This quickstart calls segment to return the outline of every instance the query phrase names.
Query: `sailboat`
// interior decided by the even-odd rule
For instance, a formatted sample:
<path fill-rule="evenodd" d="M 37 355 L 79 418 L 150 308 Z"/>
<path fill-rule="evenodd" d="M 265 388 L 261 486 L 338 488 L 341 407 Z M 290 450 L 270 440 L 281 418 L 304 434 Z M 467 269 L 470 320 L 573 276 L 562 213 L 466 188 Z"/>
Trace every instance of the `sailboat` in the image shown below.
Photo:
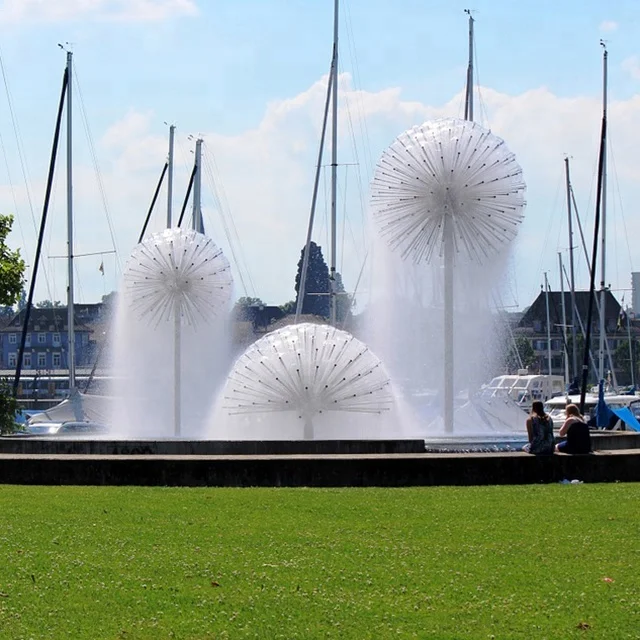
<path fill-rule="evenodd" d="M 67 293 L 67 364 L 69 375 L 69 386 L 68 397 L 57 405 L 43 412 L 34 414 L 28 419 L 28 424 L 47 422 L 61 425 L 71 420 L 80 426 L 85 425 L 95 426 L 98 431 L 106 424 L 109 413 L 109 397 L 80 393 L 76 381 L 76 363 L 74 291 L 73 191 L 72 120 L 73 53 L 66 49 L 66 63 L 61 94 L 42 217 L 31 282 L 28 297 L 14 384 L 14 392 L 19 382 L 30 313 L 32 308 L 33 298 L 53 179 L 63 111 L 66 105 L 66 179 L 68 288 Z M 84 430 L 77 428 L 76 432 Z"/>

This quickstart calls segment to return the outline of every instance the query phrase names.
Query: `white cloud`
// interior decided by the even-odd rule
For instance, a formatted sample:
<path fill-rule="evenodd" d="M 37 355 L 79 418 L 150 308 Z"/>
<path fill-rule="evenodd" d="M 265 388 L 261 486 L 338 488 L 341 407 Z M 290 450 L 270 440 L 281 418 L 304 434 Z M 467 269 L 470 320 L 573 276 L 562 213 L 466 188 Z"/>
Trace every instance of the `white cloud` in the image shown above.
<path fill-rule="evenodd" d="M 198 11 L 194 0 L 4 0 L 0 6 L 0 22 L 8 23 L 31 22 L 61 22 L 79 20 L 141 22 L 156 22 L 178 17 L 197 15 Z"/>
<path fill-rule="evenodd" d="M 625 59 L 621 64 L 622 68 L 630 74 L 632 78 L 640 80 L 640 61 L 639 56 L 635 55 Z"/>
<path fill-rule="evenodd" d="M 294 297 L 295 269 L 306 234 L 326 86 L 326 76 L 298 95 L 269 104 L 257 126 L 232 136 L 213 131 L 205 135 L 205 170 L 203 177 L 203 200 L 206 228 L 236 266 L 230 243 L 212 194 L 209 169 L 213 172 L 218 190 L 224 190 L 238 238 L 232 240 L 235 253 L 244 255 L 257 295 L 270 304 L 281 304 Z M 503 137 L 520 162 L 528 186 L 525 216 L 517 241 L 513 262 L 517 278 L 518 304 L 526 306 L 538 292 L 543 271 L 557 272 L 557 252 L 567 248 L 563 184 L 564 154 L 572 155 L 572 179 L 587 238 L 591 234 L 601 104 L 599 97 L 561 97 L 542 87 L 513 96 L 488 88 L 481 88 L 482 102 L 477 108 L 496 134 Z M 348 289 L 355 284 L 368 243 L 365 235 L 368 188 L 372 170 L 383 149 L 403 130 L 430 118 L 460 115 L 461 96 L 453 96 L 446 105 L 433 105 L 403 100 L 401 90 L 392 87 L 377 92 L 355 91 L 347 73 L 340 76 L 339 145 L 339 268 Z M 167 137 L 152 113 L 129 111 L 100 136 L 97 152 L 123 263 L 136 241 L 167 152 Z M 640 94 L 623 101 L 611 101 L 609 112 L 611 154 L 609 164 L 610 185 L 608 279 L 615 287 L 628 288 L 631 268 L 639 269 L 637 252 L 629 256 L 629 238 L 640 237 L 640 220 L 623 217 L 640 198 L 640 162 L 636 153 L 640 145 Z M 77 153 L 76 186 L 77 252 L 99 250 L 108 245 L 108 229 L 97 227 L 103 215 L 92 166 Z M 193 157 L 190 152 L 193 143 L 178 129 L 176 155 L 178 164 L 174 185 L 174 212 L 181 207 Z M 328 168 L 322 175 L 314 236 L 327 255 Z M 94 264 L 89 263 L 84 291 L 86 300 L 99 299 L 105 285 Z M 160 230 L 164 221 L 165 193 L 161 194 L 150 230 Z M 59 184 L 57 202 L 63 229 L 63 185 Z M 586 286 L 586 266 L 576 272 L 581 286 Z M 60 237 L 56 252 L 64 251 L 64 238 Z M 237 294 L 243 296 L 236 267 Z M 324 164 L 328 164 L 330 149 L 327 142 Z M 557 287 L 557 276 L 550 275 L 552 287 Z"/>
<path fill-rule="evenodd" d="M 613 32 L 617 30 L 619 26 L 617 22 L 610 20 L 606 20 L 599 24 L 599 28 L 600 30 L 606 33 Z"/>

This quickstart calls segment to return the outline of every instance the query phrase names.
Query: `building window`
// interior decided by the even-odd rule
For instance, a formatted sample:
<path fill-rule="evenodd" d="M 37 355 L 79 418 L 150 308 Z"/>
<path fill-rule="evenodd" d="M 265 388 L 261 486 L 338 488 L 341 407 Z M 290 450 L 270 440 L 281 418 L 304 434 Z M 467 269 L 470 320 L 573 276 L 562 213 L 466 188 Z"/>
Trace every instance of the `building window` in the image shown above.
<path fill-rule="evenodd" d="M 52 356 L 52 366 L 54 369 L 57 368 L 59 369 L 61 366 L 61 354 L 59 353 L 53 353 Z"/>
<path fill-rule="evenodd" d="M 24 368 L 31 368 L 31 353 L 24 353 L 23 356 L 23 364 Z"/>
<path fill-rule="evenodd" d="M 38 368 L 42 368 L 46 367 L 46 353 L 38 353 Z"/>
<path fill-rule="evenodd" d="M 25 346 L 31 346 L 31 333 L 27 333 L 26 335 Z"/>
<path fill-rule="evenodd" d="M 38 344 L 46 344 L 46 333 L 42 332 L 38 333 Z"/>
<path fill-rule="evenodd" d="M 534 349 L 538 351 L 548 350 L 547 349 L 547 341 L 545 340 L 535 340 L 534 343 Z"/>
<path fill-rule="evenodd" d="M 16 353 L 14 352 L 8 354 L 8 366 L 11 367 L 16 367 L 17 361 Z"/>
<path fill-rule="evenodd" d="M 9 344 L 16 344 L 17 342 L 17 334 L 13 333 L 9 333 L 9 335 L 8 340 Z"/>
<path fill-rule="evenodd" d="M 60 333 L 53 333 L 52 340 L 53 346 L 60 346 L 61 344 L 61 340 Z"/>

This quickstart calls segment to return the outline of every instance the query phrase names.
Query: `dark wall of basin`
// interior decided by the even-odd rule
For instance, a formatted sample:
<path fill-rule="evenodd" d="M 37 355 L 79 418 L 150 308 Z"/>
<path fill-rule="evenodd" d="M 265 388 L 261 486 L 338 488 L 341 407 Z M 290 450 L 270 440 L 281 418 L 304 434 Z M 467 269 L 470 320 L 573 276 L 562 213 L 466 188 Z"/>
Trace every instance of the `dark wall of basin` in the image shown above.
<path fill-rule="evenodd" d="M 316 456 L 271 456 L 208 458 L 194 457 L 128 456 L 4 456 L 0 463 L 0 484 L 74 485 L 94 485 L 279 487 L 283 486 L 342 487 L 382 486 L 386 487 L 448 485 L 529 484 L 557 482 L 576 479 L 586 482 L 640 481 L 640 453 L 623 452 L 574 456 L 560 455 L 537 457 L 522 453 L 442 455 Z"/>

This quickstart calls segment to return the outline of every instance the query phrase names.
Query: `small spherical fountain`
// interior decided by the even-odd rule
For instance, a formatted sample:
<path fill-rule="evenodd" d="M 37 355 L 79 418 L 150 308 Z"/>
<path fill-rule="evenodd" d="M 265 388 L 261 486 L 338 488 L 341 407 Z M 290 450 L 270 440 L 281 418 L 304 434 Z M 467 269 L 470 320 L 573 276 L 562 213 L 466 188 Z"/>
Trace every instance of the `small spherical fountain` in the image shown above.
<path fill-rule="evenodd" d="M 201 322 L 210 323 L 228 303 L 231 297 L 232 281 L 229 264 L 222 252 L 211 239 L 193 230 L 171 228 L 152 235 L 134 248 L 124 271 L 124 298 L 136 317 L 135 321 L 150 325 L 158 333 L 163 330 L 163 336 L 157 349 L 165 352 L 166 326 L 173 324 L 173 387 L 174 435 L 181 435 L 182 359 L 181 352 L 182 332 L 188 331 L 190 338 Z M 208 332 L 202 332 L 199 352 L 203 354 Z M 198 352 L 186 354 L 193 367 L 197 362 Z M 141 357 L 151 359 L 153 354 L 146 354 Z M 197 340 L 190 350 L 198 349 Z M 157 365 L 153 375 L 159 375 Z"/>
<path fill-rule="evenodd" d="M 383 153 L 378 163 L 372 183 L 370 203 L 373 217 L 380 233 L 392 251 L 416 265 L 433 264 L 434 279 L 443 278 L 441 306 L 444 310 L 443 341 L 444 386 L 443 393 L 443 420 L 446 433 L 453 433 L 454 414 L 454 274 L 460 274 L 460 267 L 471 267 L 478 271 L 478 265 L 490 263 L 514 239 L 523 216 L 525 186 L 521 169 L 504 141 L 474 122 L 455 119 L 444 119 L 425 123 L 402 133 Z"/>
<path fill-rule="evenodd" d="M 348 333 L 330 326 L 304 323 L 282 328 L 266 335 L 251 345 L 235 363 L 224 392 L 223 408 L 228 415 L 254 414 L 264 419 L 264 414 L 285 413 L 292 414 L 299 425 L 298 429 L 305 439 L 316 439 L 319 435 L 314 423 L 319 417 L 330 413 L 332 423 L 341 422 L 344 434 L 348 431 L 346 416 L 357 414 L 385 414 L 391 410 L 394 402 L 388 375 L 377 357 L 361 342 Z"/>
<path fill-rule="evenodd" d="M 400 252 L 402 257 L 418 263 L 444 255 L 446 242 L 451 241 L 454 258 L 482 262 L 515 237 L 523 215 L 525 185 L 522 178 L 522 170 L 502 139 L 474 122 L 454 119 L 443 119 L 424 123 L 404 132 L 386 149 L 378 163 L 372 184 L 370 203 L 374 219 L 381 233 L 392 249 Z"/>
<path fill-rule="evenodd" d="M 193 230 L 172 228 L 154 234 L 136 246 L 132 252 L 124 271 L 125 293 L 131 306 L 141 319 L 147 319 L 154 327 L 177 316 L 184 323 L 195 326 L 200 320 L 208 320 L 219 312 L 230 299 L 232 282 L 229 264 L 223 253 L 211 239 Z"/>

